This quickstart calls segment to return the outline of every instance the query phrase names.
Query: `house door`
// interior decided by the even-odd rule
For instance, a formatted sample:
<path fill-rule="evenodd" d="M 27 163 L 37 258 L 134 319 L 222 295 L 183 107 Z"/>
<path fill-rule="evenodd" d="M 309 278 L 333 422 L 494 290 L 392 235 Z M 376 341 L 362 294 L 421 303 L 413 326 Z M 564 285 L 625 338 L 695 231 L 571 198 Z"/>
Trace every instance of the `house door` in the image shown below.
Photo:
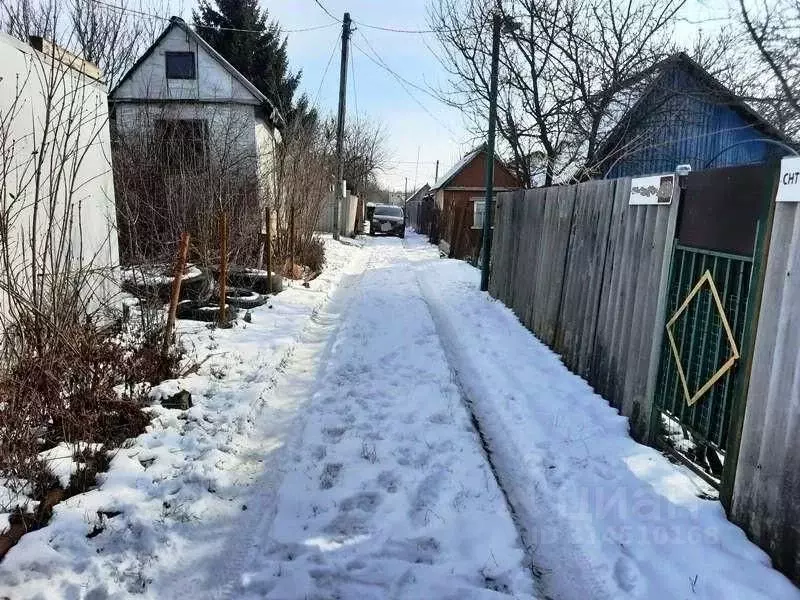
<path fill-rule="evenodd" d="M 724 467 L 728 454 L 738 454 L 738 433 L 731 428 L 738 410 L 743 410 L 746 397 L 746 367 L 751 349 L 750 340 L 757 301 L 760 296 L 759 258 L 770 214 L 775 167 L 759 165 L 710 170 L 690 174 L 682 191 L 667 290 L 665 334 L 661 352 L 654 399 L 654 431 L 658 444 L 672 452 L 717 487 L 729 473 Z"/>

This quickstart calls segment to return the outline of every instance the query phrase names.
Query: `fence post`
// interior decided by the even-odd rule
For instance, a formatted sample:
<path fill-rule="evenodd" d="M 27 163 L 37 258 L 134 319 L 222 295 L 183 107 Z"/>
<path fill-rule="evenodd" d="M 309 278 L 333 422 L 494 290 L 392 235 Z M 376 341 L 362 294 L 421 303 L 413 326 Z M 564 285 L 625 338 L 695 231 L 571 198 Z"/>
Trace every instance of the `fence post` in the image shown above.
<path fill-rule="evenodd" d="M 290 234 L 289 239 L 290 277 L 294 279 L 295 251 L 295 209 L 293 204 L 290 208 Z"/>
<path fill-rule="evenodd" d="M 270 208 L 267 206 L 266 213 L 266 246 L 265 250 L 266 254 L 266 270 L 268 274 L 268 282 L 267 286 L 268 293 L 272 291 L 272 264 L 271 255 L 272 249 L 271 227 Z"/>
<path fill-rule="evenodd" d="M 228 235 L 227 224 L 227 214 L 223 211 L 220 216 L 219 230 L 220 240 L 220 262 L 219 285 L 219 304 L 218 325 L 223 327 L 227 322 L 227 308 L 226 304 L 227 288 L 228 261 L 227 252 L 227 239 Z"/>
<path fill-rule="evenodd" d="M 187 259 L 190 235 L 186 232 L 181 234 L 176 261 L 173 272 L 173 277 L 168 315 L 162 346 L 162 357 L 167 354 L 172 337 L 176 316 L 177 305 L 180 294 L 180 290 L 184 271 Z"/>

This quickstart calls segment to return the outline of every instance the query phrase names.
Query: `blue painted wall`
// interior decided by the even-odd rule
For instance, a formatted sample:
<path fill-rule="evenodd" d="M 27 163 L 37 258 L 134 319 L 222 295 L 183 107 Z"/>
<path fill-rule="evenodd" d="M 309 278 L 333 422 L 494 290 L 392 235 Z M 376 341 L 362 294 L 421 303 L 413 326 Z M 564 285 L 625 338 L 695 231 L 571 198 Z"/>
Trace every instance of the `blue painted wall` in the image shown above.
<path fill-rule="evenodd" d="M 615 146 L 629 149 L 627 153 L 619 151 L 607 160 L 603 169 L 607 170 L 617 157 L 626 154 L 610 170 L 608 177 L 634 176 L 673 171 L 678 164 L 691 164 L 694 171 L 707 168 L 759 163 L 782 156 L 786 153 L 773 144 L 755 141 L 738 145 L 720 154 L 727 147 L 738 142 L 770 137 L 750 124 L 743 115 L 714 96 L 708 87 L 688 70 L 678 65 L 660 77 L 654 90 L 648 97 L 637 116 L 631 119 L 632 125 Z"/>

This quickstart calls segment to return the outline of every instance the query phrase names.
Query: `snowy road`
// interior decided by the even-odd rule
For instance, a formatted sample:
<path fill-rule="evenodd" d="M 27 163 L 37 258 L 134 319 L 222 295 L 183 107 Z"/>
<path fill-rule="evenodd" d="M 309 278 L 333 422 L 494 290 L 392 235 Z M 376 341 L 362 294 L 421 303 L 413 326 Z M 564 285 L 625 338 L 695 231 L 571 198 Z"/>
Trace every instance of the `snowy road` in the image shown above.
<path fill-rule="evenodd" d="M 439 259 L 435 248 L 417 236 L 369 239 L 364 248 L 326 240 L 327 269 L 307 288 L 295 285 L 252 313 L 252 322 L 217 331 L 180 324 L 202 365 L 198 373 L 168 385 L 191 390 L 195 406 L 186 412 L 151 406 L 154 419 L 147 432 L 120 449 L 98 488 L 59 504 L 47 528 L 25 535 L 0 565 L 0 598 L 71 599 L 229 599 L 316 600 L 536 598 L 558 600 L 729 598 L 800 600 L 798 589 L 770 566 L 768 557 L 728 520 L 711 490 L 688 471 L 629 438 L 625 420 L 520 324 L 511 311 L 477 290 L 479 273 L 464 262 Z"/>
<path fill-rule="evenodd" d="M 465 407 L 419 287 L 399 239 L 374 239 L 367 269 L 356 284 L 343 292 L 342 322 L 330 341 L 300 437 L 296 442 L 278 494 L 276 511 L 251 529 L 250 546 L 243 564 L 238 557 L 228 568 L 236 583 L 226 587 L 230 598 L 461 598 L 524 597 L 533 593 L 533 582 L 511 517 Z M 254 507 L 261 501 L 257 496 L 248 503 Z"/>

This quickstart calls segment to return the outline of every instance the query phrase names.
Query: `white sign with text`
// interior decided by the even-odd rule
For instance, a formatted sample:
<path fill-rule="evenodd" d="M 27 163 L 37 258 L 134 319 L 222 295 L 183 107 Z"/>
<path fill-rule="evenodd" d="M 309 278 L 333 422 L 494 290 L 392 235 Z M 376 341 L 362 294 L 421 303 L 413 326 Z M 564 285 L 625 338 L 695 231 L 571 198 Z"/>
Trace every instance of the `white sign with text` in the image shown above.
<path fill-rule="evenodd" d="M 781 162 L 781 170 L 778 189 L 776 197 L 776 202 L 800 202 L 800 156 L 793 156 L 791 157 L 784 157 Z"/>

